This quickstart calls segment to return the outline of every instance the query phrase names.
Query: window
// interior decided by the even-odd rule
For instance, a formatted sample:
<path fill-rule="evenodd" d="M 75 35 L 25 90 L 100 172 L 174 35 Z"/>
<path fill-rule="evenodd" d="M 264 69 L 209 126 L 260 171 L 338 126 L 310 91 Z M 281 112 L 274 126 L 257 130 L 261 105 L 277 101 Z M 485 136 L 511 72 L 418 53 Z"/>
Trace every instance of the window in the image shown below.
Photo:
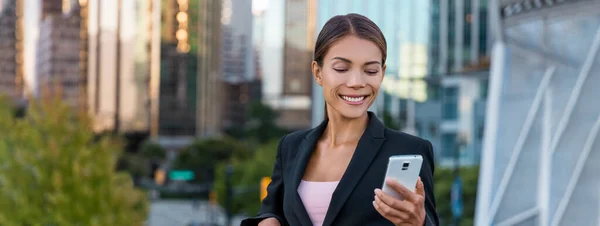
<path fill-rule="evenodd" d="M 444 158 L 452 158 L 455 156 L 456 148 L 456 140 L 457 134 L 455 133 L 447 133 L 442 135 L 442 144 L 441 157 Z"/>
<path fill-rule="evenodd" d="M 443 112 L 442 112 L 444 121 L 445 120 L 456 120 L 458 117 L 458 87 L 445 87 L 443 93 L 444 97 L 443 102 Z"/>

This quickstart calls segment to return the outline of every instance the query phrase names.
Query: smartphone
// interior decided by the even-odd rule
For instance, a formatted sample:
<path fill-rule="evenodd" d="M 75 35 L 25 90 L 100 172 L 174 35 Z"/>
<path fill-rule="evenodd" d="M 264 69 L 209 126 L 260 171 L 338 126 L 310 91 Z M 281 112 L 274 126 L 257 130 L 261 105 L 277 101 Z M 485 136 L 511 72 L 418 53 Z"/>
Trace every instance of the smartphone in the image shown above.
<path fill-rule="evenodd" d="M 386 173 L 382 187 L 382 191 L 398 199 L 403 200 L 400 194 L 398 193 L 392 188 L 386 184 L 385 179 L 390 178 L 396 180 L 396 181 L 412 191 L 415 192 L 416 186 L 421 168 L 423 160 L 422 155 L 397 155 L 389 157 L 387 169 Z"/>

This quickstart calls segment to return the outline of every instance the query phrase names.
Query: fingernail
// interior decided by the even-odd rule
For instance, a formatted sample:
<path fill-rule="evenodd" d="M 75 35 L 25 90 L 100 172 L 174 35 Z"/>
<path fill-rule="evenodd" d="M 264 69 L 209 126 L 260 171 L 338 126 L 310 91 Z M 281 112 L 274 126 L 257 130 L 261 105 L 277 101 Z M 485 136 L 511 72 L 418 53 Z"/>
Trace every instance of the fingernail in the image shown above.
<path fill-rule="evenodd" d="M 375 189 L 374 192 L 377 196 L 378 195 L 380 191 L 378 190 L 380 189 Z"/>
<path fill-rule="evenodd" d="M 373 206 L 377 205 L 375 203 L 375 201 L 372 202 Z"/>

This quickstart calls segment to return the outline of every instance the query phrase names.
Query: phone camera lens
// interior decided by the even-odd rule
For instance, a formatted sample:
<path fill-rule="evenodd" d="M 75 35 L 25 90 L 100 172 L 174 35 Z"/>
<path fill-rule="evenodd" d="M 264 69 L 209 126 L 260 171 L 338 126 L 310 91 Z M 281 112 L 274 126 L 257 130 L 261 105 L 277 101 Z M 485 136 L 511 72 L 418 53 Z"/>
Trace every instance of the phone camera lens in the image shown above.
<path fill-rule="evenodd" d="M 408 162 L 404 162 L 406 163 L 403 163 L 403 168 L 405 168 L 409 167 L 409 163 Z"/>

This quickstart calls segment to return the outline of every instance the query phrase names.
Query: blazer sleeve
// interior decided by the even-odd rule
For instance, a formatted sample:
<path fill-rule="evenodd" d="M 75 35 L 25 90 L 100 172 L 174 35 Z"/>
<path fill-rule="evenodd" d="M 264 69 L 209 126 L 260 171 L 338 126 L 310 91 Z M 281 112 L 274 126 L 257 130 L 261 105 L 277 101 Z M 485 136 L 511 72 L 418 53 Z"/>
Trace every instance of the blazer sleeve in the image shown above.
<path fill-rule="evenodd" d="M 434 170 L 434 159 L 433 148 L 431 142 L 425 140 L 425 145 L 422 145 L 422 151 L 424 159 L 422 169 L 420 175 L 422 181 L 424 185 L 425 193 L 425 207 L 426 213 L 425 226 L 435 226 L 439 225 L 439 219 L 438 215 L 436 211 L 436 206 L 434 192 L 434 184 L 433 180 Z"/>
<path fill-rule="evenodd" d="M 263 200 L 259 211 L 257 216 L 250 218 L 244 219 L 241 224 L 241 226 L 256 226 L 263 220 L 269 218 L 275 218 L 279 221 L 281 225 L 288 225 L 283 212 L 283 202 L 284 186 L 283 182 L 282 161 L 282 148 L 284 139 L 287 135 L 279 141 L 276 157 L 276 161 L 272 172 L 271 181 L 267 188 L 267 196 Z"/>

